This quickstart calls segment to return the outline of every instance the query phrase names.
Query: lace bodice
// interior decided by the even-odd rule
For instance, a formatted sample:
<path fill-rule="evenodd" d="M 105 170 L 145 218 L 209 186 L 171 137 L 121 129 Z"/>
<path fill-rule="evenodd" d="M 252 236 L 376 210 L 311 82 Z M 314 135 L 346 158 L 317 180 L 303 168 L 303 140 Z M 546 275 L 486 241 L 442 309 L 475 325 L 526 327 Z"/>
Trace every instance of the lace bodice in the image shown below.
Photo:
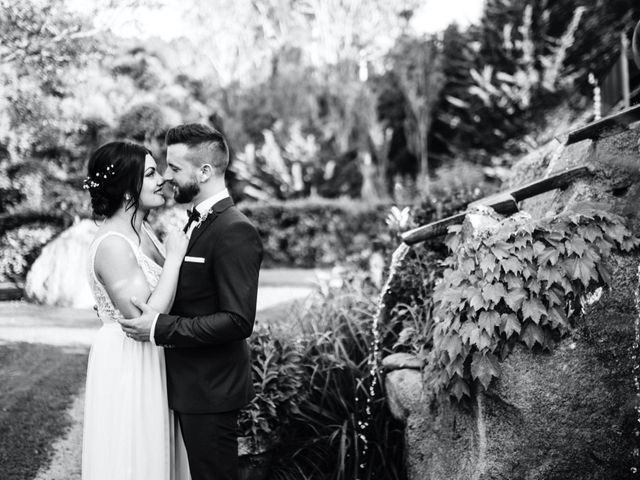
<path fill-rule="evenodd" d="M 125 239 L 129 243 L 149 285 L 150 290 L 153 291 L 157 284 L 163 268 L 142 252 L 141 248 L 124 235 L 118 232 L 110 231 L 96 238 L 91 244 L 89 252 L 89 274 L 90 286 L 96 302 L 97 314 L 104 324 L 116 322 L 123 317 L 119 310 L 113 304 L 104 286 L 99 280 L 96 275 L 94 266 L 95 262 L 95 257 L 98 247 L 102 241 L 109 236 L 118 236 Z M 153 233 L 143 227 L 144 232 L 149 236 L 162 255 L 164 255 L 164 249 Z"/>

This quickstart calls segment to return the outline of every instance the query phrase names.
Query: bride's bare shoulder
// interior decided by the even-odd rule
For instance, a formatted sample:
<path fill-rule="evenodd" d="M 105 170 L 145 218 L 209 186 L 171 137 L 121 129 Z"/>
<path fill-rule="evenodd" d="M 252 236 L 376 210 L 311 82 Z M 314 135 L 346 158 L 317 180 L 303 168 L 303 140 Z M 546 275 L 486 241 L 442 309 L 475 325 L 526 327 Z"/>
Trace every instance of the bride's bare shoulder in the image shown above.
<path fill-rule="evenodd" d="M 102 270 L 101 266 L 112 268 L 125 263 L 137 263 L 136 257 L 133 249 L 134 247 L 131 240 L 126 237 L 123 233 L 115 231 L 107 231 L 100 233 L 99 231 L 94 241 L 98 242 L 96 246 L 94 264 L 97 270 Z"/>

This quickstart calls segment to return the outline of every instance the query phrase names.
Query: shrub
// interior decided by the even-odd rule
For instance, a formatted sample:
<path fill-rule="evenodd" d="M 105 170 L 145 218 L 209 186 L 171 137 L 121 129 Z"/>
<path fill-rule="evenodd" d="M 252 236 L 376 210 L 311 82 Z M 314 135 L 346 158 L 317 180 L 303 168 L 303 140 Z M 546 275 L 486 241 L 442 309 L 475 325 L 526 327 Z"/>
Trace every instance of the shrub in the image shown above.
<path fill-rule="evenodd" d="M 303 368 L 300 362 L 300 354 L 295 344 L 275 338 L 269 327 L 264 327 L 258 324 L 249 340 L 252 358 L 253 383 L 256 394 L 250 404 L 240 411 L 238 423 L 240 436 L 250 437 L 253 448 L 257 450 L 263 447 L 268 448 L 282 433 L 282 429 L 286 424 L 298 411 L 298 405 L 301 400 L 303 389 Z"/>
<path fill-rule="evenodd" d="M 20 282 L 24 281 L 29 268 L 38 256 L 40 252 L 47 242 L 60 231 L 60 228 L 53 225 L 36 223 L 36 224 L 25 225 L 7 232 L 0 239 L 0 281 L 7 281 Z"/>
<path fill-rule="evenodd" d="M 239 208 L 249 217 L 259 230 L 265 248 L 264 267 L 285 266 L 308 268 L 333 266 L 371 246 L 388 242 L 389 236 L 384 227 L 384 221 L 389 205 L 383 203 L 372 205 L 345 199 L 337 200 L 308 199 L 304 200 L 270 204 L 242 203 Z"/>
<path fill-rule="evenodd" d="M 303 382 L 305 394 L 298 413 L 293 416 L 286 443 L 282 445 L 272 473 L 281 475 L 294 471 L 306 478 L 351 480 L 355 478 L 382 478 L 390 480 L 403 478 L 402 426 L 393 419 L 387 408 L 382 384 L 377 377 L 373 393 L 371 356 L 374 337 L 372 327 L 376 304 L 372 299 L 376 297 L 375 289 L 362 274 L 357 274 L 338 287 L 316 292 L 300 316 L 303 339 L 302 363 L 305 372 Z"/>

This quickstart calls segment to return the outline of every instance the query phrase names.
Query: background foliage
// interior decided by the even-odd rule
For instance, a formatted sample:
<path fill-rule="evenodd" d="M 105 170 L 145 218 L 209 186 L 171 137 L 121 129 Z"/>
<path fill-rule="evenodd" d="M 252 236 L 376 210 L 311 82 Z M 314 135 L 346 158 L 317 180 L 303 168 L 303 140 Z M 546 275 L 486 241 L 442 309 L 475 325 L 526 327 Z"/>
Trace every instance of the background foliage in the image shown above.
<path fill-rule="evenodd" d="M 543 112 L 562 104 L 579 110 L 590 95 L 587 77 L 591 71 L 600 79 L 617 59 L 620 32 L 629 32 L 640 15 L 640 6 L 630 0 L 603 1 L 488 0 L 479 23 L 465 28 L 452 25 L 441 34 L 418 35 L 410 22 L 419 2 L 368 2 L 366 9 L 356 2 L 259 0 L 254 2 L 219 1 L 189 9 L 190 36 L 167 41 L 157 38 L 123 39 L 95 20 L 103 10 L 122 15 L 126 8 L 153 4 L 148 0 L 108 1 L 97 10 L 72 8 L 66 0 L 1 0 L 0 9 L 0 215 L 39 210 L 43 213 L 88 216 L 90 207 L 80 184 L 90 152 L 107 140 L 125 137 L 147 144 L 163 163 L 163 134 L 169 126 L 182 122 L 205 121 L 227 132 L 235 153 L 228 179 L 236 199 L 281 200 L 318 196 L 332 198 L 353 197 L 369 202 L 385 199 L 403 204 L 441 196 L 432 183 L 449 167 L 508 165 L 511 157 L 537 147 L 536 140 L 525 135 Z M 478 185 L 496 171 L 479 170 Z M 222 47 L 231 38 L 238 47 L 233 51 Z M 211 29 L 211 21 L 224 23 L 225 29 Z"/>

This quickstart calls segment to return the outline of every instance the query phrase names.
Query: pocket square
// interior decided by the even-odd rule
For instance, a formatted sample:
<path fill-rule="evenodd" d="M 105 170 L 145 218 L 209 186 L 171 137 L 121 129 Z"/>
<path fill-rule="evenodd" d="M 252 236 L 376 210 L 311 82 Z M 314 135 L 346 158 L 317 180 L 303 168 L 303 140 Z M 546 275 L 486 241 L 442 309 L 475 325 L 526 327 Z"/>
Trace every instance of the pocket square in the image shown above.
<path fill-rule="evenodd" d="M 200 263 L 205 263 L 205 258 L 203 257 L 185 256 L 184 259 L 185 262 Z"/>

